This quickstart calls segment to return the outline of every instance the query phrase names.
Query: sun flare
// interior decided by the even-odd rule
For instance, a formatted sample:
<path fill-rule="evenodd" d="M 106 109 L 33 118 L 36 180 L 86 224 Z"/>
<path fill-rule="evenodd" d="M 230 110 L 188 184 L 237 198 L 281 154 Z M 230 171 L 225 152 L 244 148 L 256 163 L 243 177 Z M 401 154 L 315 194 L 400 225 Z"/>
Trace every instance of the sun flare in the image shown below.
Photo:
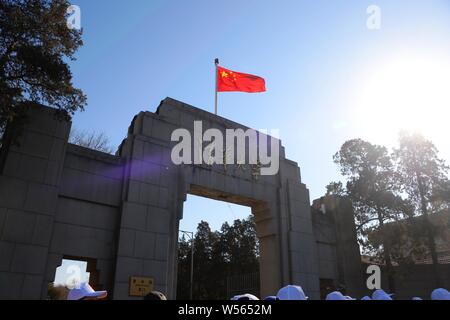
<path fill-rule="evenodd" d="M 435 136 L 450 135 L 450 60 L 439 57 L 422 56 L 418 57 L 411 57 L 406 54 L 389 59 L 384 63 L 374 66 L 362 80 L 360 90 L 356 93 L 357 99 L 356 114 L 356 125 L 361 128 L 367 137 L 389 143 L 394 143 L 397 139 L 399 132 L 403 130 L 420 132 L 426 136 Z"/>

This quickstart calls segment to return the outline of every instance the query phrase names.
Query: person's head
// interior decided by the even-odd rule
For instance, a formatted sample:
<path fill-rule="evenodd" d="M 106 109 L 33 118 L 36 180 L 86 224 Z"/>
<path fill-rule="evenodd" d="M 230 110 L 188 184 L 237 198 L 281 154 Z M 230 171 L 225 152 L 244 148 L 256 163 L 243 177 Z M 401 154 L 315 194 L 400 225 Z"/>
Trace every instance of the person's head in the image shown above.
<path fill-rule="evenodd" d="M 276 297 L 278 296 L 270 296 L 266 297 L 262 300 L 269 301 L 273 301 L 280 300 Z"/>
<path fill-rule="evenodd" d="M 330 293 L 326 296 L 326 300 L 348 300 L 342 293 L 338 291 L 335 291 Z"/>
<path fill-rule="evenodd" d="M 305 294 L 302 288 L 302 287 L 294 285 L 289 285 L 285 287 L 284 287 L 279 290 L 277 294 L 277 298 L 280 300 L 307 300 L 308 298 Z"/>
<path fill-rule="evenodd" d="M 250 294 L 246 293 L 248 294 L 237 295 L 235 296 L 230 300 L 241 301 L 256 300 L 260 300 L 254 295 Z"/>
<path fill-rule="evenodd" d="M 393 295 L 391 294 L 387 294 L 384 290 L 380 289 L 376 290 L 375 290 L 372 295 L 372 300 L 393 300 L 391 296 Z"/>
<path fill-rule="evenodd" d="M 369 296 L 365 296 L 360 299 L 362 300 L 372 300 Z"/>
<path fill-rule="evenodd" d="M 166 296 L 162 293 L 158 291 L 153 291 L 144 296 L 144 300 L 167 300 Z"/>
<path fill-rule="evenodd" d="M 87 283 L 83 283 L 79 286 L 69 290 L 67 298 L 67 300 L 99 300 L 103 299 L 107 297 L 107 291 L 96 291 Z"/>
<path fill-rule="evenodd" d="M 431 295 L 431 299 L 434 300 L 450 300 L 450 292 L 447 290 L 443 288 L 439 288 L 434 290 L 433 291 Z"/>

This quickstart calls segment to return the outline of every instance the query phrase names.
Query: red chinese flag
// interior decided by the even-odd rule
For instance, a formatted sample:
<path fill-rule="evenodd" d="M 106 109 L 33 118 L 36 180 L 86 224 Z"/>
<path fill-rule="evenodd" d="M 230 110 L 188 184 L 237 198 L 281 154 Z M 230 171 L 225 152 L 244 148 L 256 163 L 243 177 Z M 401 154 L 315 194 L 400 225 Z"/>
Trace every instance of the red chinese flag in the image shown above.
<path fill-rule="evenodd" d="M 235 91 L 253 93 L 262 92 L 266 91 L 265 85 L 265 81 L 263 78 L 253 75 L 232 71 L 218 66 L 217 89 L 218 92 L 226 92 Z"/>

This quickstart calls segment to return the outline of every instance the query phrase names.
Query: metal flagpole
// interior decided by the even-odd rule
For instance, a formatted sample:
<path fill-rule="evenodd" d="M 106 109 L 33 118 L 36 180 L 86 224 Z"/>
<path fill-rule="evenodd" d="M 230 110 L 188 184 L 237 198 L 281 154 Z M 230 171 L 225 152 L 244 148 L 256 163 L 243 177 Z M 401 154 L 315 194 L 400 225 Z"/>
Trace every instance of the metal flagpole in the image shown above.
<path fill-rule="evenodd" d="M 216 75 L 215 90 L 215 115 L 219 114 L 218 113 L 218 70 L 219 60 L 217 57 L 215 60 L 215 71 Z"/>

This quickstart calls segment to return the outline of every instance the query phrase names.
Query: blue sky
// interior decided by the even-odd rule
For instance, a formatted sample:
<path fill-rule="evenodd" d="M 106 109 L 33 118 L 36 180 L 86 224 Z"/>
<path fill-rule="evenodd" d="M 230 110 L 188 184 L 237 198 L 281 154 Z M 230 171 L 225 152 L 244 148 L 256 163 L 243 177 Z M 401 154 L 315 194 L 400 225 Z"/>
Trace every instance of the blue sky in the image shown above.
<path fill-rule="evenodd" d="M 288 157 L 300 165 L 303 181 L 311 191 L 311 200 L 324 195 L 326 184 L 341 177 L 331 157 L 347 139 L 359 137 L 390 146 L 395 145 L 398 131 L 409 128 L 411 123 L 437 144 L 443 158 L 450 160 L 449 129 L 442 120 L 449 119 L 449 99 L 445 85 L 450 67 L 450 5 L 448 1 L 381 1 L 377 0 L 301 1 L 229 0 L 225 1 L 199 0 L 180 1 L 144 0 L 123 1 L 81 0 L 71 2 L 81 7 L 84 45 L 77 54 L 78 60 L 72 64 L 74 83 L 88 95 L 87 110 L 74 116 L 74 127 L 83 130 L 94 130 L 106 133 L 115 148 L 121 142 L 134 115 L 143 110 L 154 112 L 160 101 L 168 96 L 209 111 L 213 111 L 214 95 L 214 58 L 218 57 L 224 67 L 261 76 L 266 79 L 268 92 L 262 94 L 222 93 L 219 98 L 219 114 L 253 128 L 278 129 Z M 193 230 L 200 219 L 207 220 L 217 229 L 223 222 L 247 216 L 249 209 L 189 197 L 181 229 Z M 381 9 L 381 30 L 369 30 L 366 25 L 368 17 L 366 10 L 373 3 Z"/>

